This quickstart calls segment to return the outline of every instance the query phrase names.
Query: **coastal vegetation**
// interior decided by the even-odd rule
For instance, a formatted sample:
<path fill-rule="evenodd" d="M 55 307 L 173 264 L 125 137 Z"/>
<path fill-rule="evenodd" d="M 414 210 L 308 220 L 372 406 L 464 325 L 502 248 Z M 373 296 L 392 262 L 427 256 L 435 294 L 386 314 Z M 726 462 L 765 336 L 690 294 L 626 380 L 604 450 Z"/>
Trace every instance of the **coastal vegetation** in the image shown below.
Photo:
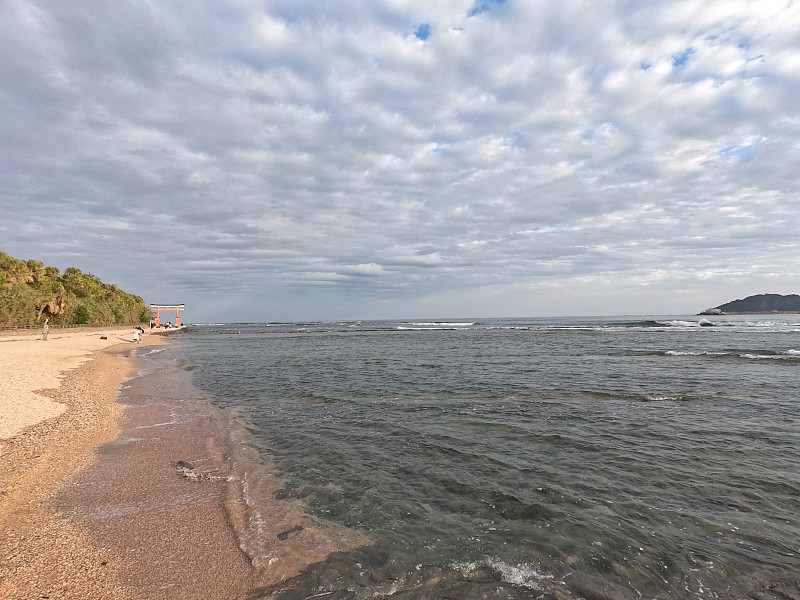
<path fill-rule="evenodd" d="M 147 321 L 149 317 L 149 309 L 142 298 L 119 289 L 116 285 L 105 283 L 95 276 L 73 267 L 67 268 L 62 274 L 57 268 L 48 266 L 37 260 L 20 260 L 0 251 L 0 327 L 36 326 L 48 318 L 53 325 L 65 325 L 80 324 L 102 326 L 118 324 L 134 324 Z"/>

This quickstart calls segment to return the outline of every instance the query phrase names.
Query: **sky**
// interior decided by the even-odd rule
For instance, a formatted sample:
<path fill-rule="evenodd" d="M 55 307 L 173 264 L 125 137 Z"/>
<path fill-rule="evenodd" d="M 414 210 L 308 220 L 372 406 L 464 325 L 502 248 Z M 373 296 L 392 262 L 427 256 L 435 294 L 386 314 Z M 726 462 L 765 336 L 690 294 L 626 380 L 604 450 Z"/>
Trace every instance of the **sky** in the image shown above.
<path fill-rule="evenodd" d="M 352 319 L 655 314 L 689 314 L 755 293 L 800 293 L 800 0 L 649 0 L 313 0 L 4 0 L 0 5 L 0 251 L 60 268 L 76 267 L 154 303 L 186 303 L 186 323 Z"/>

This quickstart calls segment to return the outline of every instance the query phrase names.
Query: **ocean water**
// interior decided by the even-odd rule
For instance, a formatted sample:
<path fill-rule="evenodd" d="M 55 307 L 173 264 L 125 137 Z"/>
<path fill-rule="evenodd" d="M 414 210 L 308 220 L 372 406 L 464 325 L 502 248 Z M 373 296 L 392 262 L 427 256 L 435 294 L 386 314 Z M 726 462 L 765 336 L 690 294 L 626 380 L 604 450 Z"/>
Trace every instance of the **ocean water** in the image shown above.
<path fill-rule="evenodd" d="M 158 356 L 173 361 L 212 402 L 234 415 L 231 425 L 246 431 L 247 443 L 286 481 L 280 497 L 301 498 L 311 520 L 341 526 L 370 540 L 356 549 L 333 553 L 277 587 L 253 591 L 253 598 L 524 598 L 567 599 L 782 598 L 800 593 L 800 315 L 708 317 L 680 316 L 611 318 L 402 320 L 323 323 L 197 325 Z M 270 519 L 260 497 L 253 469 L 239 465 L 252 524 Z M 267 565 L 273 539 L 259 540 L 255 525 L 242 542 L 256 564 Z"/>

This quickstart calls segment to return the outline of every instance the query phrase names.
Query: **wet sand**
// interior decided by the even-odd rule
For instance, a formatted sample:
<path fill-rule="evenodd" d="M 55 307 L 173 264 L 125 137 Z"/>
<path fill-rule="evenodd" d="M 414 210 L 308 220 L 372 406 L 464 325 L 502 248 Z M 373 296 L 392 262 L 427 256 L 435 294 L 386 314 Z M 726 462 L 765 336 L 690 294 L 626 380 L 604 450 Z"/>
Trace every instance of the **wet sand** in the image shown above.
<path fill-rule="evenodd" d="M 120 386 L 134 374 L 128 354 L 165 341 L 158 336 L 146 336 L 144 344 L 135 346 L 127 340 L 127 332 L 115 332 L 120 338 L 99 341 L 100 333 L 53 336 L 46 342 L 31 338 L 0 340 L 0 379 L 16 383 L 4 387 L 0 400 L 11 435 L 3 436 L 0 459 L 0 599 L 57 598 L 69 599 L 102 598 L 239 598 L 254 585 L 254 570 L 238 547 L 225 510 L 226 482 L 214 480 L 188 481 L 169 466 L 168 457 L 214 453 L 209 433 L 188 427 L 181 436 L 144 447 L 114 439 L 131 411 L 118 401 Z M 155 407 L 135 417 L 160 423 L 166 416 Z M 40 387 L 60 382 L 59 388 Z"/>
<path fill-rule="evenodd" d="M 169 342 L 161 336 L 146 335 L 142 344 L 130 343 L 127 331 L 52 334 L 46 343 L 35 337 L 0 337 L 0 381 L 14 382 L 0 389 L 0 411 L 5 415 L 6 435 L 0 436 L 0 599 L 65 598 L 147 599 L 270 598 L 278 585 L 334 553 L 369 543 L 360 535 L 309 517 L 302 498 L 286 497 L 284 484 L 243 440 L 230 440 L 221 411 L 208 403 L 193 401 L 184 406 L 187 388 L 165 389 L 157 377 L 135 377 L 142 356 Z M 266 500 L 256 511 L 243 498 L 242 474 L 233 475 L 231 450 L 234 446 L 253 456 L 237 459 L 259 475 L 250 480 L 255 495 Z M 139 392 L 126 394 L 133 385 Z"/>
<path fill-rule="evenodd" d="M 131 373 L 130 363 L 119 350 L 123 332 L 108 332 L 106 340 L 100 340 L 101 333 L 65 335 L 52 334 L 46 343 L 32 337 L 0 338 L 0 377 L 4 382 L 0 397 L 0 408 L 4 416 L 4 434 L 0 442 L 0 598 L 45 598 L 126 597 L 114 579 L 114 559 L 110 550 L 93 545 L 80 529 L 53 510 L 50 499 L 60 483 L 70 474 L 88 463 L 98 445 L 113 438 L 123 408 L 116 401 L 119 386 Z"/>
<path fill-rule="evenodd" d="M 199 414 L 177 417 L 168 404 L 126 404 L 119 436 L 97 449 L 95 462 L 68 478 L 51 500 L 56 511 L 86 531 L 96 547 L 113 548 L 115 575 L 122 588 L 136 598 L 156 599 L 165 598 L 243 598 L 257 583 L 257 573 L 239 547 L 238 539 L 229 522 L 226 504 L 228 485 L 224 475 L 225 464 L 219 439 L 211 419 Z M 181 475 L 179 460 L 191 464 Z"/>

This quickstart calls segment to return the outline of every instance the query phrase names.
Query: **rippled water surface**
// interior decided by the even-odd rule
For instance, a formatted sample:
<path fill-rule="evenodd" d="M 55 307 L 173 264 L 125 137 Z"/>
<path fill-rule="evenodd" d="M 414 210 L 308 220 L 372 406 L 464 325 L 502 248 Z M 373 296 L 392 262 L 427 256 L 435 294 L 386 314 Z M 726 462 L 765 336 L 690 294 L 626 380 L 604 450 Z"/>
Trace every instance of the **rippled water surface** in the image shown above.
<path fill-rule="evenodd" d="M 800 593 L 800 426 L 798 419 L 800 376 L 800 314 L 765 317 L 663 317 L 600 319 L 543 319 L 215 325 L 193 327 L 175 348 L 198 384 L 222 406 L 234 407 L 247 423 L 261 452 L 272 459 L 291 489 L 302 490 L 312 515 L 365 532 L 375 543 L 354 552 L 337 554 L 278 589 L 258 592 L 275 598 L 775 598 Z"/>

